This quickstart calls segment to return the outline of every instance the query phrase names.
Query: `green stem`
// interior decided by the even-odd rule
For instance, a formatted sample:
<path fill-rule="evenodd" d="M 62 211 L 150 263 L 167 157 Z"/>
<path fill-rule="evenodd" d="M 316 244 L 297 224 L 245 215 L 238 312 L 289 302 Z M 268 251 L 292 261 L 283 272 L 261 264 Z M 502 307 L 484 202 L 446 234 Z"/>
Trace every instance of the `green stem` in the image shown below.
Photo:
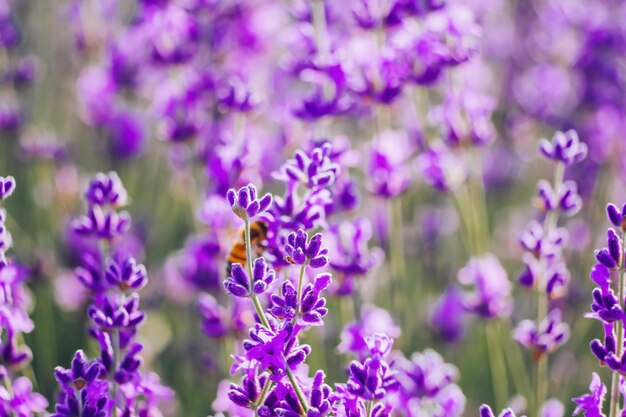
<path fill-rule="evenodd" d="M 610 412 L 609 417 L 615 417 L 619 414 L 620 392 L 619 388 L 620 386 L 620 380 L 621 376 L 618 372 L 614 371 L 612 376 L 610 405 Z M 620 269 L 620 275 L 618 292 L 619 302 L 621 307 L 624 308 L 624 301 L 626 261 L 626 257 L 624 253 L 622 253 L 622 266 Z M 617 339 L 616 347 L 617 351 L 616 352 L 617 357 L 621 358 L 623 353 L 624 335 L 623 322 L 620 320 L 616 320 L 616 341 Z M 622 230 L 622 242 L 626 241 L 626 231 Z"/>
<path fill-rule="evenodd" d="M 506 373 L 506 365 L 502 351 L 499 347 L 500 341 L 498 338 L 496 324 L 490 321 L 485 327 L 487 346 L 490 363 L 491 376 L 492 380 L 492 385 L 497 409 L 502 409 L 507 402 L 508 392 L 508 381 Z"/>
<path fill-rule="evenodd" d="M 299 315 L 301 311 L 301 302 L 302 290 L 305 272 L 307 264 L 306 263 L 302 265 L 301 265 L 298 283 L 297 292 L 297 305 L 296 320 Z"/>
<path fill-rule="evenodd" d="M 366 417 L 370 417 L 371 415 L 373 403 L 373 401 L 371 400 L 367 402 L 366 409 Z"/>
<path fill-rule="evenodd" d="M 300 404 L 304 417 L 308 412 L 309 408 L 307 400 L 302 391 L 291 370 L 291 369 L 287 368 L 286 372 L 292 386 L 293 387 Z"/>

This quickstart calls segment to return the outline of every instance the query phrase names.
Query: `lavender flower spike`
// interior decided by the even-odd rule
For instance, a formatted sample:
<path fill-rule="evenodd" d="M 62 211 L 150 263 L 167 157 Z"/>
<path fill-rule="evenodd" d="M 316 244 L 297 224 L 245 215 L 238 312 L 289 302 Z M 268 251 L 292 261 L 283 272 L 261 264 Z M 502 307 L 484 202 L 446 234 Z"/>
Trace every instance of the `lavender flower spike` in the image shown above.
<path fill-rule="evenodd" d="M 15 189 L 16 183 L 14 177 L 11 176 L 3 177 L 0 176 L 0 201 L 4 200 L 12 194 Z"/>
<path fill-rule="evenodd" d="M 265 292 L 270 284 L 274 281 L 275 272 L 267 266 L 265 258 L 262 257 L 255 259 L 252 271 L 253 276 L 249 277 L 241 264 L 232 264 L 231 275 L 224 282 L 224 286 L 227 292 L 237 297 L 249 297 L 252 293 L 257 294 L 261 294 Z"/>
<path fill-rule="evenodd" d="M 577 132 L 573 130 L 569 130 L 566 132 L 557 131 L 550 142 L 546 138 L 540 141 L 539 149 L 543 156 L 556 162 L 561 162 L 568 165 L 582 161 L 587 155 L 588 149 L 586 144 L 580 141 Z"/>
<path fill-rule="evenodd" d="M 260 200 L 258 199 L 256 187 L 251 183 L 237 190 L 233 189 L 229 189 L 227 193 L 227 199 L 234 213 L 243 220 L 246 220 L 266 211 L 270 206 L 272 202 L 272 196 L 268 193 L 263 196 Z"/>
<path fill-rule="evenodd" d="M 297 231 L 289 234 L 285 248 L 287 255 L 285 259 L 288 263 L 302 265 L 307 264 L 314 268 L 319 268 L 327 265 L 329 261 L 327 254 L 328 252 L 327 248 L 322 249 L 322 235 L 318 233 L 313 236 L 309 239 L 307 233 L 301 229 Z"/>

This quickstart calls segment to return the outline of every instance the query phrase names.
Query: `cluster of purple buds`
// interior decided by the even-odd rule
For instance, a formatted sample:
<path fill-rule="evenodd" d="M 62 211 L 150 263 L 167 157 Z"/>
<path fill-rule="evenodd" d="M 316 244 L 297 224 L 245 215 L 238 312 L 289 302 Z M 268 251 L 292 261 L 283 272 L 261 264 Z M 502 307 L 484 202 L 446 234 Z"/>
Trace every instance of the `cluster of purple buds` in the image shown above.
<path fill-rule="evenodd" d="M 337 287 L 333 292 L 338 295 L 350 295 L 354 290 L 354 280 L 364 278 L 372 270 L 379 266 L 384 257 L 384 252 L 379 247 L 368 248 L 368 242 L 372 236 L 372 226 L 369 220 L 365 218 L 360 218 L 331 225 L 327 237 L 329 248 L 330 266 L 339 278 Z"/>
<path fill-rule="evenodd" d="M 8 176 L 6 177 L 0 177 L 0 201 L 4 200 L 10 196 L 13 192 L 15 188 L 15 180 L 12 176 Z"/>
<path fill-rule="evenodd" d="M 606 248 L 595 252 L 597 263 L 591 270 L 590 279 L 598 286 L 592 291 L 593 300 L 590 313 L 586 313 L 585 316 L 599 320 L 603 323 L 605 332 L 604 342 L 597 339 L 591 340 L 590 349 L 603 365 L 608 365 L 613 371 L 621 373 L 626 372 L 626 358 L 623 347 L 619 346 L 619 342 L 624 340 L 623 327 L 625 318 L 623 300 L 619 298 L 623 295 L 623 288 L 616 288 L 618 296 L 612 286 L 612 274 L 623 274 L 624 264 L 624 250 L 622 238 L 611 227 L 608 231 L 608 243 Z M 611 224 L 621 229 L 623 235 L 622 225 L 625 219 L 615 205 L 609 204 L 607 208 L 607 217 Z"/>
<path fill-rule="evenodd" d="M 143 345 L 135 341 L 138 326 L 145 320 L 145 314 L 139 307 L 139 296 L 137 292 L 148 284 L 146 267 L 127 254 L 111 254 L 109 245 L 101 245 L 100 259 L 85 258 L 83 266 L 77 269 L 77 278 L 92 294 L 92 302 L 87 311 L 91 324 L 89 333 L 98 342 L 100 349 L 100 358 L 88 364 L 81 351 L 76 354 L 71 371 L 57 371 L 57 378 L 65 389 L 70 380 L 77 380 L 81 387 L 93 387 L 82 391 L 76 387 L 66 390 L 59 395 L 57 409 L 59 416 L 85 415 L 86 409 L 81 413 L 80 408 L 89 402 L 94 417 L 108 415 L 113 408 L 123 413 L 146 412 L 161 400 L 171 396 L 171 390 L 159 386 L 160 390 L 146 390 L 144 385 L 152 383 L 153 376 L 140 370 L 143 361 L 140 355 Z M 90 183 L 85 195 L 90 213 L 95 209 L 112 219 L 118 214 L 114 209 L 127 203 L 128 197 L 125 189 L 116 173 L 112 172 L 108 174 L 98 174 Z M 86 231 L 79 227 L 88 223 L 84 217 L 75 223 L 76 231 Z M 125 231 L 126 227 L 117 229 L 110 235 L 119 236 Z M 130 215 L 124 214 L 126 226 L 130 224 Z M 108 239 L 94 229 L 95 235 L 101 239 Z M 93 372 L 99 377 L 94 380 Z M 79 414 L 74 413 L 79 406 Z"/>
<path fill-rule="evenodd" d="M 73 224 L 74 229 L 78 234 L 102 240 L 110 241 L 124 233 L 129 229 L 131 220 L 129 214 L 124 211 L 117 212 L 117 209 L 127 204 L 127 196 L 126 191 L 118 175 L 114 171 L 107 174 L 98 173 L 95 178 L 91 181 L 85 196 L 87 204 L 87 214 L 76 219 Z"/>
<path fill-rule="evenodd" d="M 253 293 L 258 295 L 263 294 L 274 280 L 276 272 L 267 266 L 265 259 L 263 257 L 255 259 L 252 269 L 252 277 L 249 277 L 242 264 L 233 264 L 231 270 L 231 274 L 224 282 L 224 287 L 228 293 L 238 297 L 248 297 Z"/>
<path fill-rule="evenodd" d="M 569 130 L 565 132 L 556 132 L 551 141 L 544 139 L 541 140 L 539 149 L 543 156 L 555 162 L 561 162 L 567 165 L 578 163 L 585 159 L 587 155 L 588 149 L 586 144 L 581 142 L 576 131 L 572 130 Z"/>
<path fill-rule="evenodd" d="M 390 399 L 391 394 L 397 392 L 399 388 L 396 374 L 388 360 L 393 344 L 393 339 L 383 333 L 378 333 L 365 338 L 368 354 L 367 358 L 361 361 L 355 360 L 348 365 L 348 379 L 346 384 L 336 384 L 337 391 L 334 395 L 333 412 L 337 415 L 362 415 L 368 406 L 371 410 L 371 415 L 382 417 L 390 415 L 393 404 Z"/>
<path fill-rule="evenodd" d="M 434 350 L 428 349 L 422 353 L 414 353 L 409 359 L 403 357 L 397 358 L 394 367 L 397 373 L 396 377 L 399 383 L 399 398 L 401 409 L 406 411 L 408 417 L 418 417 L 426 414 L 436 417 L 453 417 L 463 415 L 466 399 L 459 386 L 455 383 L 458 379 L 459 375 L 458 369 L 453 365 L 444 362 L 443 358 Z"/>
<path fill-rule="evenodd" d="M 516 328 L 513 336 L 519 343 L 532 351 L 534 360 L 538 360 L 545 355 L 555 350 L 566 342 L 569 337 L 569 326 L 561 321 L 561 311 L 558 309 L 553 309 L 537 327 L 536 322 L 529 320 L 523 320 Z"/>
<path fill-rule="evenodd" d="M 57 400 L 53 417 L 74 417 L 79 416 L 102 417 L 109 415 L 111 406 L 108 383 L 104 377 L 105 369 L 99 361 L 95 360 L 89 361 L 82 350 L 78 350 L 72 360 L 70 370 L 58 366 L 55 370 L 55 376 L 61 388 Z"/>
<path fill-rule="evenodd" d="M 417 168 L 427 183 L 438 191 L 454 191 L 464 184 L 468 177 L 469 172 L 462 159 L 442 144 L 436 144 L 426 151 L 419 155 L 416 161 Z"/>
<path fill-rule="evenodd" d="M 535 220 L 531 221 L 520 236 L 520 244 L 525 252 L 524 257 L 525 268 L 519 278 L 520 285 L 547 293 L 550 298 L 558 298 L 564 294 L 569 280 L 569 272 L 562 258 L 562 249 L 567 241 L 567 233 L 563 228 L 557 227 L 558 214 L 569 216 L 576 214 L 581 209 L 582 201 L 577 192 L 577 184 L 573 181 L 563 181 L 563 174 L 566 166 L 582 161 L 586 155 L 586 145 L 578 140 L 577 132 L 569 131 L 565 133 L 556 132 L 551 142 L 543 138 L 540 144 L 541 154 L 555 163 L 555 183 L 551 184 L 545 180 L 539 180 L 538 185 L 538 207 L 544 215 L 544 219 L 541 223 Z"/>
<path fill-rule="evenodd" d="M 298 228 L 298 231 L 290 233 L 285 244 L 285 251 L 286 255 L 285 260 L 291 264 L 302 265 L 307 265 L 313 268 L 320 268 L 328 265 L 329 259 L 327 255 L 328 251 L 326 248 L 322 249 L 322 235 L 318 233 L 310 238 L 304 230 Z"/>
<path fill-rule="evenodd" d="M 293 158 L 287 161 L 274 176 L 278 180 L 288 183 L 301 184 L 309 188 L 328 187 L 333 184 L 340 170 L 340 166 L 331 159 L 332 147 L 330 143 L 326 142 L 314 148 L 308 154 L 301 150 L 296 151 Z"/>
<path fill-rule="evenodd" d="M 480 316 L 486 318 L 506 317 L 510 315 L 513 306 L 513 302 L 511 296 L 512 287 L 505 269 L 501 265 L 497 257 L 492 254 L 487 254 L 480 257 L 472 258 L 465 267 L 458 271 L 458 280 L 461 284 L 474 287 L 474 292 L 465 292 L 464 299 L 464 305 L 467 310 Z"/>
<path fill-rule="evenodd" d="M 6 229 L 5 223 L 7 215 L 5 208 L 0 208 L 0 381 L 0 415 L 10 416 L 13 412 L 20 416 L 32 417 L 35 413 L 44 412 L 48 404 L 43 396 L 33 391 L 32 382 L 25 376 L 15 377 L 15 373 L 27 366 L 33 356 L 30 350 L 22 341 L 22 334 L 31 332 L 35 326 L 27 314 L 31 303 L 25 283 L 27 276 L 23 268 L 12 260 L 7 258 L 6 252 L 11 246 L 12 242 L 10 233 Z M 12 176 L 0 177 L 0 202 L 9 197 L 15 188 L 15 181 Z"/>
<path fill-rule="evenodd" d="M 233 189 L 228 190 L 227 199 L 234 213 L 239 217 L 244 220 L 252 218 L 266 211 L 270 206 L 272 202 L 272 197 L 270 194 L 266 194 L 260 199 L 258 199 L 256 187 L 252 184 L 248 184 L 247 186 L 243 187 L 236 191 Z"/>

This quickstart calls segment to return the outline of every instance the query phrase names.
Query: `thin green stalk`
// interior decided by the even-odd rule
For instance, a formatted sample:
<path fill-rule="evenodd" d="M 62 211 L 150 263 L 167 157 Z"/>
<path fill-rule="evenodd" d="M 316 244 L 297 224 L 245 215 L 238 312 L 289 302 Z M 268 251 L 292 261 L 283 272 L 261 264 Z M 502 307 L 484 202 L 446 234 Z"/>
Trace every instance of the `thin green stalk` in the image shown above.
<path fill-rule="evenodd" d="M 307 400 L 303 393 L 292 372 L 288 367 L 286 372 L 292 386 L 293 387 L 302 409 L 304 416 L 308 413 L 309 408 Z"/>
<path fill-rule="evenodd" d="M 498 340 L 504 341 L 501 346 L 505 358 L 513 376 L 513 382 L 516 392 L 521 394 L 526 398 L 532 398 L 533 390 L 528 370 L 525 364 L 520 346 L 510 337 L 511 333 L 510 328 L 505 328 L 506 323 L 502 321 L 497 321 Z"/>
<path fill-rule="evenodd" d="M 373 403 L 373 401 L 371 400 L 367 402 L 366 409 L 366 417 L 370 417 L 371 415 Z"/>
<path fill-rule="evenodd" d="M 505 405 L 507 401 L 509 389 L 508 388 L 508 381 L 506 371 L 506 365 L 502 351 L 499 347 L 500 343 L 497 332 L 496 324 L 489 322 L 485 327 L 487 346 L 490 362 L 490 366 L 492 381 L 492 385 L 497 409 L 502 409 Z"/>
<path fill-rule="evenodd" d="M 297 292 L 297 307 L 296 318 L 298 317 L 301 311 L 301 302 L 302 290 L 305 272 L 307 264 L 306 263 L 302 265 L 301 265 L 298 283 Z"/>
<path fill-rule="evenodd" d="M 610 405 L 610 410 L 609 417 L 617 417 L 619 412 L 620 394 L 620 380 L 621 376 L 618 372 L 614 371 L 612 376 Z M 625 275 L 626 269 L 626 257 L 622 252 L 622 266 L 620 269 L 620 275 L 618 292 L 619 302 L 621 307 L 624 308 L 624 299 L 625 283 L 626 279 Z M 616 347 L 617 351 L 616 353 L 617 357 L 621 357 L 623 353 L 623 341 L 624 332 L 622 320 L 617 320 L 616 323 L 617 340 Z M 622 242 L 626 241 L 626 231 L 622 231 Z"/>

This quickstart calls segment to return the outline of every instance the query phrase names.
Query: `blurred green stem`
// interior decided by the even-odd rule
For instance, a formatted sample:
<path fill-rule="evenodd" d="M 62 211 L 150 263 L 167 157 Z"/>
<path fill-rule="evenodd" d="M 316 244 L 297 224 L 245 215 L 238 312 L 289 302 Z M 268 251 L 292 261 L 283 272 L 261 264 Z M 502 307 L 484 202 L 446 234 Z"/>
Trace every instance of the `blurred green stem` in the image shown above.
<path fill-rule="evenodd" d="M 502 409 L 506 405 L 509 390 L 508 387 L 508 381 L 506 371 L 506 364 L 504 358 L 503 352 L 500 348 L 501 341 L 498 336 L 497 323 L 492 321 L 487 323 L 485 330 L 487 342 L 487 347 L 490 360 L 490 366 L 492 381 L 492 385 L 497 409 Z"/>

